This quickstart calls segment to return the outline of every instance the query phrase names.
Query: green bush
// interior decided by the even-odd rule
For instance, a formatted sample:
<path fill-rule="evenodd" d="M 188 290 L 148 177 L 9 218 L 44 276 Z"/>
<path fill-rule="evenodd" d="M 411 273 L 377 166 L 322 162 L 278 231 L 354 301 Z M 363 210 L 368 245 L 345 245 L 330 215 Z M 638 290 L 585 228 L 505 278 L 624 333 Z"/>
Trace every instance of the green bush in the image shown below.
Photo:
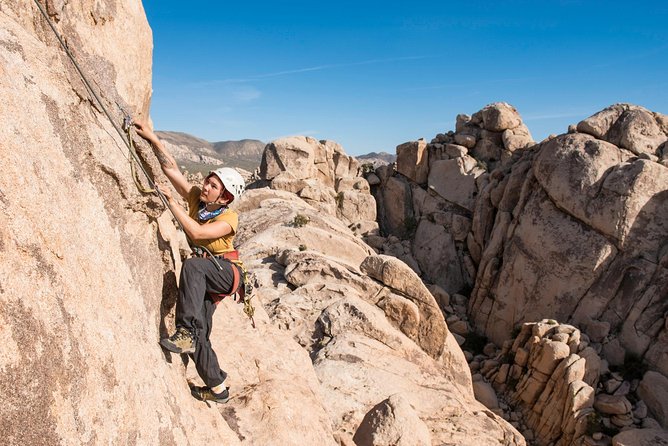
<path fill-rule="evenodd" d="M 309 217 L 301 214 L 297 214 L 293 219 L 291 223 L 292 227 L 302 227 L 309 223 L 310 221 Z"/>
<path fill-rule="evenodd" d="M 362 176 L 366 176 L 370 173 L 376 172 L 372 163 L 365 163 L 360 166 Z"/>

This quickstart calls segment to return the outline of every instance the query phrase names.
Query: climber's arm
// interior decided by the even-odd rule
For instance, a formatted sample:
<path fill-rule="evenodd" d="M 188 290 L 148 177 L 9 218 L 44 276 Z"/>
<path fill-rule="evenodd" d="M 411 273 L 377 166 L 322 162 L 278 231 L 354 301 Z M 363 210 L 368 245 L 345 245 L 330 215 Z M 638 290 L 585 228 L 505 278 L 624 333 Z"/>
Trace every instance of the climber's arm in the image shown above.
<path fill-rule="evenodd" d="M 192 187 L 180 170 L 174 158 L 166 149 L 164 145 L 146 123 L 137 120 L 134 124 L 138 135 L 150 143 L 165 175 L 168 178 L 178 194 L 187 199 L 189 193 Z"/>
<path fill-rule="evenodd" d="M 215 221 L 202 225 L 190 217 L 184 208 L 173 198 L 169 189 L 161 185 L 157 186 L 166 198 L 170 208 L 188 237 L 191 240 L 196 244 L 199 242 L 204 242 L 222 237 L 232 232 L 233 230 L 230 224 L 224 221 Z"/>

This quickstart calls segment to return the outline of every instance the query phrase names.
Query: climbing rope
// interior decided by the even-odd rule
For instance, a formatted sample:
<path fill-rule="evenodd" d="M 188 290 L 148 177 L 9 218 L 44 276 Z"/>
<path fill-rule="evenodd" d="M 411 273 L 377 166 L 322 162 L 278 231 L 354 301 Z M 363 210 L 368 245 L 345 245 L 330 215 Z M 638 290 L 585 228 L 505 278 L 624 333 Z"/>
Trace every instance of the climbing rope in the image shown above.
<path fill-rule="evenodd" d="M 131 131 L 133 125 L 133 121 L 130 115 L 126 113 L 124 109 L 117 103 L 118 107 L 124 115 L 123 129 L 126 135 L 131 157 L 128 158 L 130 166 L 131 174 L 137 188 L 140 192 L 148 194 L 156 192 L 156 188 L 148 188 L 142 185 L 139 179 L 135 164 L 137 159 L 139 158 L 136 149 L 132 136 Z"/>
<path fill-rule="evenodd" d="M 134 147 L 130 133 L 132 122 L 128 114 L 121 108 L 125 116 L 124 126 L 128 129 L 125 131 L 121 130 L 112 117 L 100 97 L 93 88 L 66 44 L 61 36 L 56 29 L 48 15 L 38 0 L 33 0 L 39 10 L 77 71 L 84 84 L 114 128 L 125 143 L 131 156 L 131 169 L 135 172 L 133 176 L 141 191 L 154 192 L 157 194 L 167 209 L 171 210 L 168 205 L 166 198 L 159 190 L 155 188 L 155 184 L 146 170 L 143 166 L 139 157 Z M 136 162 L 149 183 L 151 188 L 147 189 L 140 185 L 134 166 Z M 135 163 L 132 163 L 133 159 Z"/>
<path fill-rule="evenodd" d="M 56 29 L 48 15 L 38 0 L 34 0 L 39 10 L 77 71 L 87 89 L 91 94 L 103 112 L 126 145 L 130 154 L 130 162 L 132 177 L 139 190 L 144 193 L 156 193 L 162 202 L 166 209 L 168 209 L 176 222 L 177 226 L 181 226 L 176 216 L 170 207 L 166 198 L 162 192 L 155 187 L 155 183 L 151 178 L 149 174 L 144 167 L 136 151 L 131 132 L 133 122 L 131 117 L 121 106 L 117 101 L 116 104 L 119 108 L 124 116 L 123 129 L 119 128 L 106 107 L 92 86 L 61 36 Z M 200 248 L 206 251 L 218 270 L 222 271 L 223 267 L 207 248 L 196 245 L 190 239 L 184 231 L 183 231 L 189 244 L 193 249 Z M 251 320 L 254 328 L 255 326 L 253 316 L 255 311 L 253 306 L 250 301 L 251 297 L 251 293 L 248 293 L 248 297 L 244 296 L 244 311 Z M 139 167 L 149 184 L 149 188 L 144 187 L 139 180 L 135 165 Z M 248 275 L 244 269 L 244 282 L 242 285 L 248 290 L 249 279 L 247 279 Z M 249 289 L 252 292 L 252 284 Z"/>

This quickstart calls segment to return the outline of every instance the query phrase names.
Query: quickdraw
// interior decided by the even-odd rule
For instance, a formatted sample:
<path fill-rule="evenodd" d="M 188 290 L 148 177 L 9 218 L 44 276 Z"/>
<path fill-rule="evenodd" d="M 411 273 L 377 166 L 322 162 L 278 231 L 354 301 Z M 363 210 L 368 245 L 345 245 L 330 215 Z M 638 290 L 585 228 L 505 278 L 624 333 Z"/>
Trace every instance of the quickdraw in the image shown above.
<path fill-rule="evenodd" d="M 133 121 L 130 115 L 126 113 L 124 109 L 117 102 L 117 104 L 124 116 L 124 120 L 122 125 L 122 129 L 125 133 L 127 137 L 128 147 L 130 153 L 129 162 L 131 171 L 131 175 L 137 188 L 142 193 L 149 194 L 157 192 L 155 188 L 147 187 L 141 184 L 135 164 L 139 158 L 131 133 L 131 130 L 133 126 Z"/>

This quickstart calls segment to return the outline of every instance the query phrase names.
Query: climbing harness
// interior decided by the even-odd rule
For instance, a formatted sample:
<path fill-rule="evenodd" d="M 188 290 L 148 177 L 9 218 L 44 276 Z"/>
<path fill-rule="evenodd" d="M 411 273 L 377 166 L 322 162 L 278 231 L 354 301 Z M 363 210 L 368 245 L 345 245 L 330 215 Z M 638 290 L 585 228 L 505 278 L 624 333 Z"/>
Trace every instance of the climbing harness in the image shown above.
<path fill-rule="evenodd" d="M 218 259 L 219 256 L 233 265 L 233 283 L 230 292 L 226 293 L 208 293 L 210 297 L 216 305 L 226 297 L 233 295 L 236 302 L 243 304 L 243 310 L 250 320 L 253 328 L 256 328 L 254 317 L 255 309 L 251 301 L 253 294 L 254 287 L 252 274 L 248 272 L 239 257 L 238 251 L 234 250 L 215 256 L 205 247 L 201 246 L 193 246 L 193 255 L 197 257 L 207 258 L 211 259 L 219 270 L 220 272 L 223 268 Z"/>
<path fill-rule="evenodd" d="M 61 36 L 58 32 L 42 6 L 38 0 L 33 0 L 39 10 L 77 71 L 86 88 L 91 94 L 105 115 L 128 148 L 130 156 L 131 171 L 135 183 L 140 191 L 146 193 L 156 193 L 165 207 L 172 215 L 178 226 L 181 226 L 163 193 L 155 187 L 155 183 L 144 167 L 136 151 L 130 132 L 133 123 L 130 115 L 116 102 L 124 117 L 122 129 L 117 125 L 99 96 L 93 88 Z M 234 292 L 227 295 L 236 294 L 239 298 L 239 302 L 244 304 L 244 311 L 251 320 L 252 325 L 255 329 L 254 316 L 254 308 L 250 301 L 253 289 L 249 275 L 238 258 L 238 252 L 234 251 L 236 258 L 234 263 L 240 267 L 243 273 L 243 287 L 240 286 L 241 279 L 238 269 L 233 267 L 235 278 L 233 288 Z M 223 268 L 216 257 L 212 255 L 210 251 L 204 247 L 195 245 L 186 234 L 186 238 L 195 253 L 207 252 L 206 256 L 211 259 L 220 272 Z M 150 185 L 149 189 L 142 186 L 139 180 L 135 165 L 139 167 Z M 221 300 L 226 295 L 222 295 Z"/>

